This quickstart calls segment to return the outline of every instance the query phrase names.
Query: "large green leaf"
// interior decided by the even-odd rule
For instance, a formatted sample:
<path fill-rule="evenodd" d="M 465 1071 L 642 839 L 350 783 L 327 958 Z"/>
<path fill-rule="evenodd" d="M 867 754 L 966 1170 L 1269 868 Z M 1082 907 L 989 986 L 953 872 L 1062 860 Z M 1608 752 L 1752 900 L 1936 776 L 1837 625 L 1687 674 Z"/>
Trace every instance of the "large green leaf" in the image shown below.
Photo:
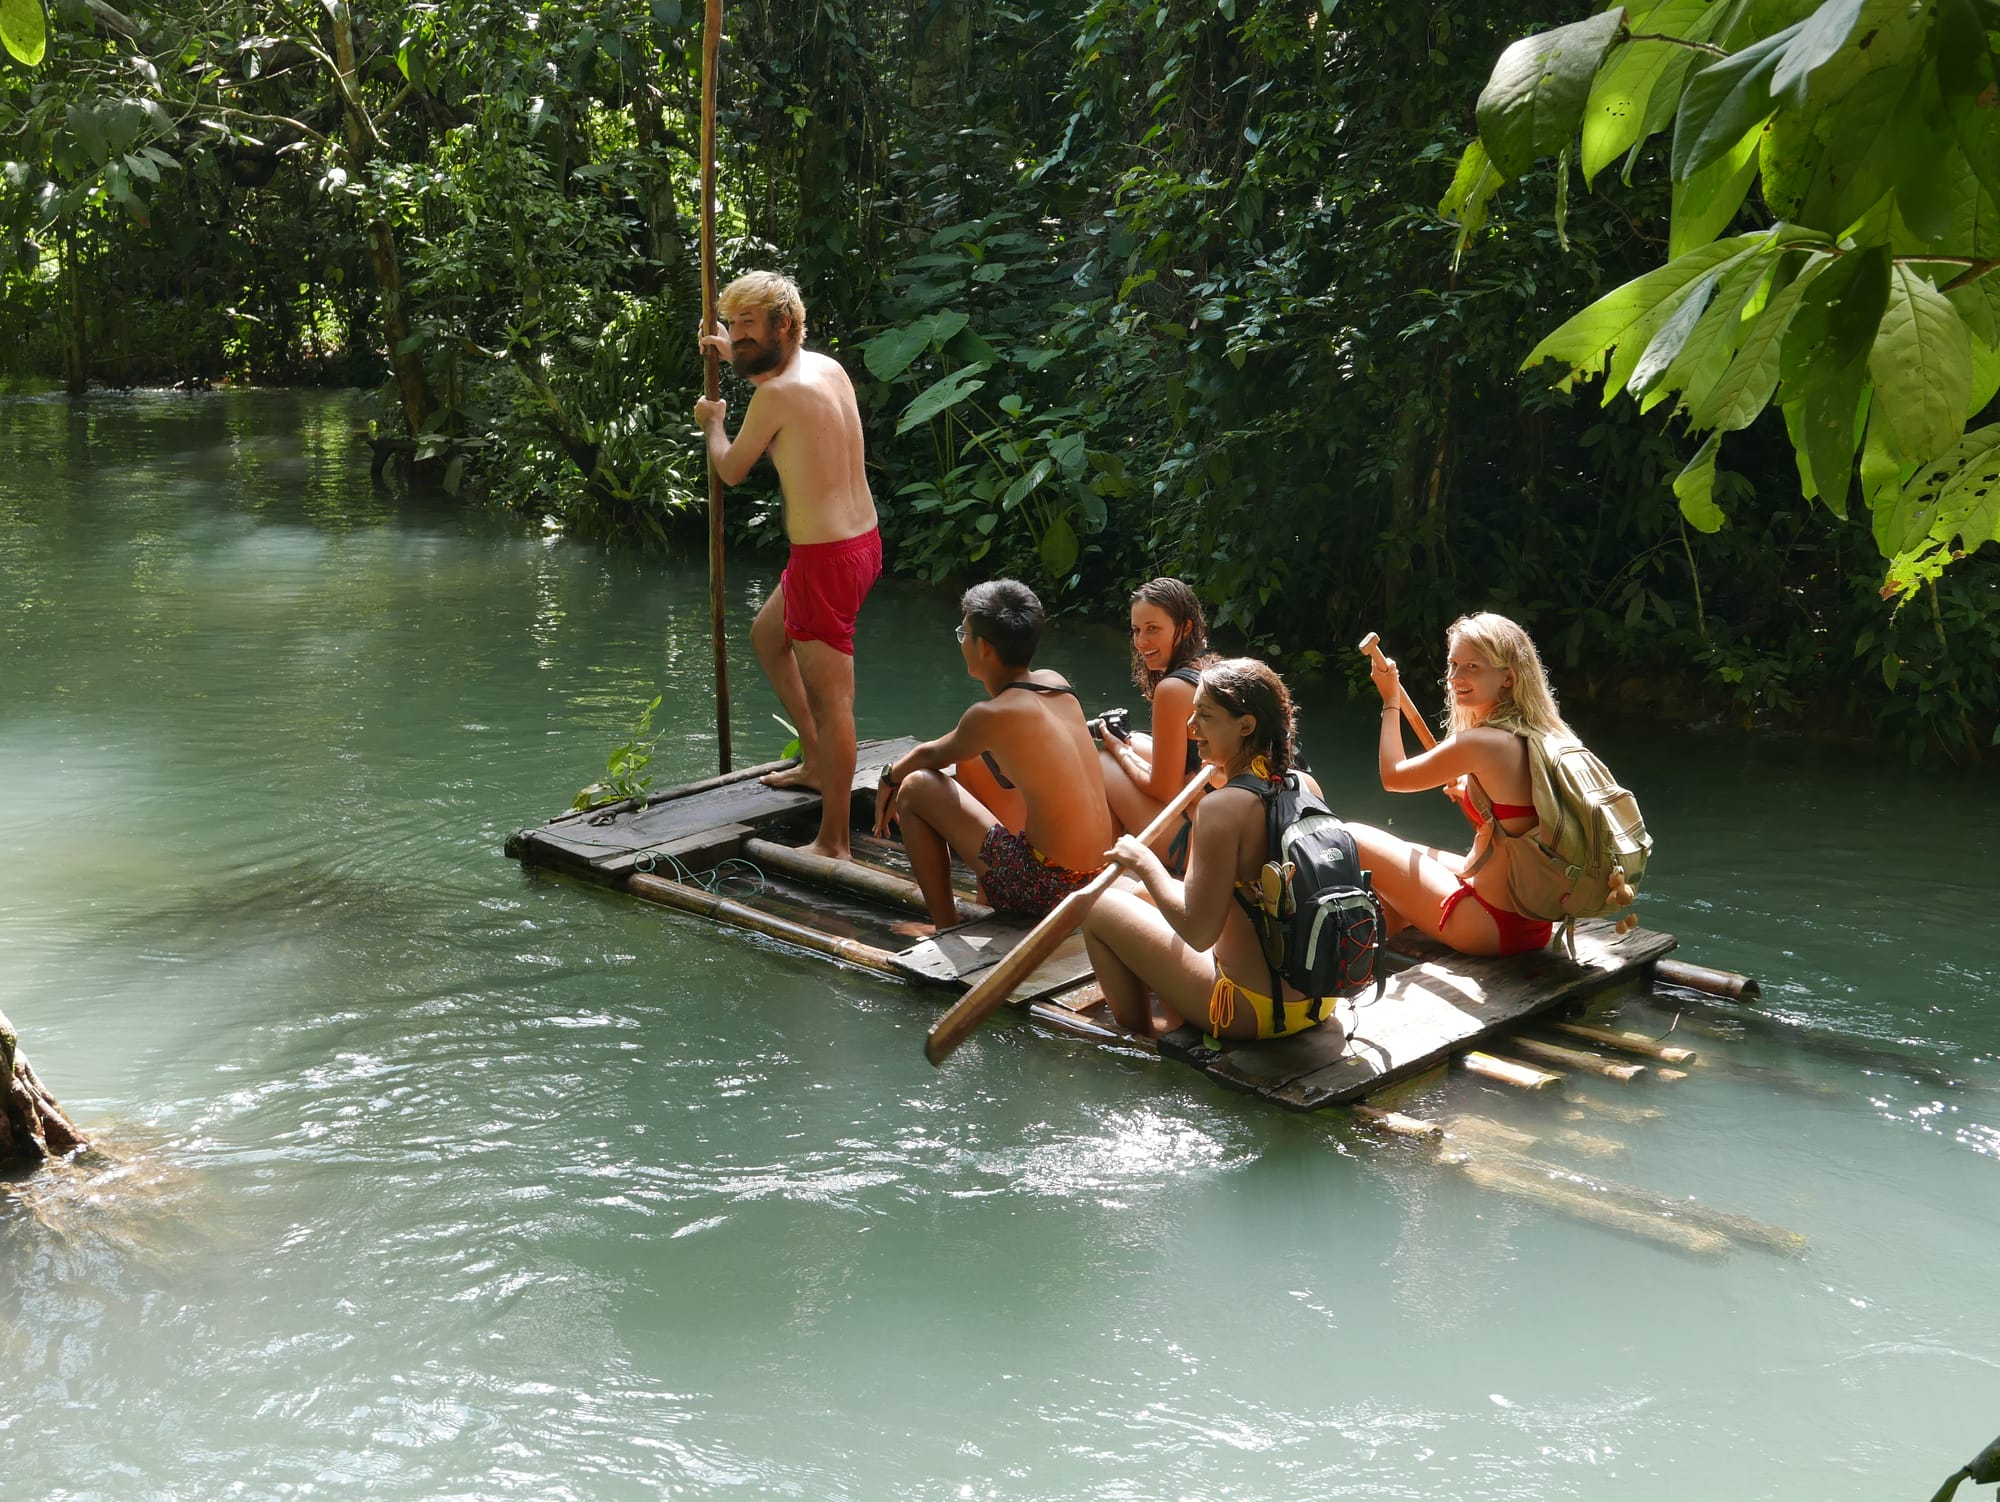
<path fill-rule="evenodd" d="M 1946 110 L 1966 157 L 1988 193 L 2000 201 L 2000 80 L 2000 71 L 1987 43 L 1987 27 L 1971 0 L 1937 0 L 1937 74 Z"/>
<path fill-rule="evenodd" d="M 1464 149 L 1452 183 L 1436 208 L 1439 217 L 1459 227 L 1453 254 L 1453 267 L 1457 267 L 1465 247 L 1486 221 L 1490 201 L 1504 180 L 1493 167 L 1482 142 L 1476 138 Z"/>
<path fill-rule="evenodd" d="M 1917 64 L 1908 62 L 1877 70 L 1860 78 L 1841 100 L 1827 105 L 1814 129 L 1824 143 L 1797 219 L 1836 236 L 1845 232 L 1894 185 L 1900 136 L 1896 126 L 1916 76 Z"/>
<path fill-rule="evenodd" d="M 1867 363 L 1861 358 L 1821 371 L 1805 389 L 1798 404 L 1800 432 L 1795 438 L 1801 460 L 1812 478 L 1811 488 L 1836 516 L 1845 518 L 1863 405 L 1869 398 Z"/>
<path fill-rule="evenodd" d="M 1711 272 L 1691 288 L 1671 315 L 1647 343 L 1629 378 L 1628 387 L 1635 396 L 1643 396 L 1679 356 L 1708 306 L 1710 298 L 1720 279 L 1720 273 Z"/>
<path fill-rule="evenodd" d="M 1604 401 L 1621 390 L 1647 344 L 1695 287 L 1713 271 L 1772 249 L 1779 240 L 1778 228 L 1715 241 L 1623 285 L 1594 302 L 1540 341 L 1521 364 L 1524 370 L 1551 359 L 1565 362 L 1570 368 L 1556 383 L 1564 389 L 1611 368 Z M 1620 358 L 1618 352 L 1629 347 L 1629 357 Z"/>
<path fill-rule="evenodd" d="M 1683 92 L 1673 140 L 1672 173 L 1675 180 L 1686 180 L 1739 142 L 1746 132 L 1769 117 L 1778 107 L 1769 90 L 1771 76 L 1803 23 L 1799 22 L 1693 74 Z"/>
<path fill-rule="evenodd" d="M 1772 96 L 1793 109 L 1804 109 L 1808 99 L 1808 86 L 1814 73 L 1841 53 L 1861 16 L 1864 0 L 1826 0 L 1801 24 L 1773 70 L 1770 86 Z"/>
<path fill-rule="evenodd" d="M 42 0 L 0 0 L 0 43 L 16 60 L 30 67 L 38 66 L 43 60 L 46 52 L 47 24 Z"/>
<path fill-rule="evenodd" d="M 1724 526 L 1726 518 L 1713 499 L 1716 462 L 1721 433 L 1710 435 L 1695 456 L 1673 481 L 1673 489 L 1679 501 L 1682 513 L 1688 522 L 1704 533 L 1715 533 Z"/>
<path fill-rule="evenodd" d="M 1779 369 L 1783 381 L 1802 387 L 1827 369 L 1863 359 L 1872 343 L 1887 298 L 1890 260 L 1887 247 L 1879 245 L 1839 255 L 1812 284 L 1786 336 Z"/>
<path fill-rule="evenodd" d="M 1615 8 L 1574 23 L 1516 41 L 1502 54 L 1476 104 L 1479 133 L 1495 169 L 1508 179 L 1520 176 L 1537 158 L 1560 151 L 1578 131 L 1592 80 L 1625 19 L 1623 8 Z"/>
<path fill-rule="evenodd" d="M 1905 264 L 1892 266 L 1887 302 L 1867 358 L 1887 436 L 1900 456 L 1919 462 L 1950 448 L 1962 434 L 1973 386 L 1972 352 L 1967 331 L 1952 303 L 1934 285 Z"/>
<path fill-rule="evenodd" d="M 1736 145 L 1690 177 L 1673 183 L 1668 257 L 1676 257 L 1708 241 L 1727 228 L 1741 206 L 1758 168 L 1758 147 L 1766 127 L 1754 125 Z"/>
<path fill-rule="evenodd" d="M 1587 186 L 1597 173 L 1668 121 L 1687 70 L 1700 54 L 1690 48 L 1668 42 L 1648 40 L 1626 43 L 1609 56 L 1593 82 L 1584 108 L 1580 161 Z M 1723 7 L 1706 0 L 1663 0 L 1643 17 L 1646 33 L 1704 41 Z M 1662 96 L 1666 109 L 1654 110 L 1655 99 Z"/>
<path fill-rule="evenodd" d="M 1074 566 L 1080 550 L 1077 534 L 1066 515 L 1057 517 L 1043 533 L 1038 544 L 1038 550 L 1043 567 L 1052 580 L 1060 580 Z"/>
<path fill-rule="evenodd" d="M 1741 265 L 1723 279 L 1710 306 L 1670 366 L 1646 390 L 1640 406 L 1643 413 L 1678 391 L 1683 410 L 1691 410 L 1704 401 L 1726 369 L 1748 330 L 1744 312 L 1759 296 L 1775 268 L 1759 260 Z"/>
<path fill-rule="evenodd" d="M 1822 253 L 1811 258 L 1792 280 L 1777 291 L 1753 320 L 1728 368 L 1705 397 L 1689 403 L 1689 422 L 1695 429 L 1739 430 L 1748 426 L 1769 402 L 1779 380 L 1782 347 L 1807 290 L 1835 261 Z"/>
<path fill-rule="evenodd" d="M 1929 547 L 1945 547 L 1957 542 L 1970 550 L 2000 533 L 2000 423 L 1966 433 L 1950 452 L 1920 467 L 1896 499 L 1888 523 L 1902 543 L 1890 572 L 1892 588 L 1909 579 L 1913 558 Z"/>
<path fill-rule="evenodd" d="M 984 364 L 963 367 L 932 384 L 914 398 L 900 417 L 896 431 L 900 435 L 959 404 L 985 385 L 984 381 L 976 378 L 987 368 Z"/>

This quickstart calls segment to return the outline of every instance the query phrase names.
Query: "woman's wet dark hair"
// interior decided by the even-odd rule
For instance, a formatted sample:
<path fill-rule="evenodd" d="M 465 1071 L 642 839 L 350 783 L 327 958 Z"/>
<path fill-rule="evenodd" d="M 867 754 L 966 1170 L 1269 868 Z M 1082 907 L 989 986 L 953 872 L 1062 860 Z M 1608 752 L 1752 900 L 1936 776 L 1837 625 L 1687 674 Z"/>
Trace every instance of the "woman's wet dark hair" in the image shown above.
<path fill-rule="evenodd" d="M 1165 611 L 1173 625 L 1176 637 L 1174 648 L 1167 666 L 1156 673 L 1146 668 L 1135 647 L 1132 656 L 1133 683 L 1150 698 L 1160 679 L 1178 668 L 1196 664 L 1208 654 L 1205 616 L 1199 599 L 1190 586 L 1177 578 L 1159 577 L 1138 586 L 1131 595 L 1130 604 L 1146 603 Z"/>
<path fill-rule="evenodd" d="M 1256 727 L 1251 736 L 1252 751 L 1265 757 L 1274 778 L 1292 769 L 1295 742 L 1294 707 L 1287 689 L 1279 675 L 1264 662 L 1248 658 L 1218 660 L 1201 669 L 1200 689 L 1229 714 L 1252 716 Z"/>

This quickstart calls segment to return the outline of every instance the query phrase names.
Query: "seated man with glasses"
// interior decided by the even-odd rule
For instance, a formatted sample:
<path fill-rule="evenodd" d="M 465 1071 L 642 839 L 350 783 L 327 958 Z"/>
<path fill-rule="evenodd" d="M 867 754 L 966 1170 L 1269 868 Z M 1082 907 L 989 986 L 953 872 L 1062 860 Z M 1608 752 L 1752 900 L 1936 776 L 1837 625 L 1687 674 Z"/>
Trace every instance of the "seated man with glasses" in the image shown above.
<path fill-rule="evenodd" d="M 996 580 L 966 590 L 957 635 L 968 675 L 982 683 L 989 697 L 971 706 L 948 734 L 913 748 L 884 769 L 877 797 L 875 831 L 882 836 L 896 822 L 934 925 L 942 929 L 960 921 L 950 879 L 954 852 L 974 870 L 987 901 L 995 908 L 1039 918 L 1100 870 L 1117 833 L 1109 812 L 1098 755 L 1073 689 L 1058 673 L 1031 669 L 1045 614 L 1033 591 L 1015 580 Z M 1022 829 L 1011 829 L 945 770 L 972 758 L 983 758 L 1001 783 L 1017 789 L 1025 811 Z"/>

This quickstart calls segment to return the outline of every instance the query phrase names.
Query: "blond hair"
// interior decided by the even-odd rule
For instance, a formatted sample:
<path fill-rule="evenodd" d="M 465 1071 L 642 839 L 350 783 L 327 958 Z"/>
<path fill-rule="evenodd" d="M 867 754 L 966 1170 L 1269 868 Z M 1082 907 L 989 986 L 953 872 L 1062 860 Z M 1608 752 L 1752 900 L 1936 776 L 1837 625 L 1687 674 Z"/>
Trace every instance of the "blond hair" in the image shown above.
<path fill-rule="evenodd" d="M 1447 630 L 1448 651 L 1460 643 L 1478 653 L 1489 665 L 1513 672 L 1513 686 L 1501 690 L 1498 702 L 1482 720 L 1453 700 L 1449 712 L 1447 730 L 1455 732 L 1484 725 L 1515 731 L 1532 731 L 1565 735 L 1572 733 L 1560 715 L 1537 650 L 1525 630 L 1510 619 L 1488 611 L 1463 616 Z"/>
<path fill-rule="evenodd" d="M 793 343 L 802 342 L 805 332 L 805 312 L 799 289 L 794 281 L 781 273 L 766 271 L 753 271 L 737 277 L 722 290 L 717 299 L 718 314 L 727 321 L 743 310 L 761 309 L 771 315 L 781 315 L 790 321 Z"/>

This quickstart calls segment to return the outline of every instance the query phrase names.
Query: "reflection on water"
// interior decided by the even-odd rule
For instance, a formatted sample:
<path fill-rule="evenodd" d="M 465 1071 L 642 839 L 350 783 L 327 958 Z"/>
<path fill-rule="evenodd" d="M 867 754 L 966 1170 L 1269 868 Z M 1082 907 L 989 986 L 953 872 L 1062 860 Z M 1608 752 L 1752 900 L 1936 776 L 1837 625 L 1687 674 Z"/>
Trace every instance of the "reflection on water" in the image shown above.
<path fill-rule="evenodd" d="M 44 1077 L 103 1145 L 103 1157 L 0 1198 L 0 1467 L 10 1498 L 163 1496 L 1037 1498 L 1924 1496 L 1996 1428 L 1994 1243 L 2000 1126 L 1992 789 L 1777 742 L 1629 734 L 1571 706 L 1642 799 L 1661 846 L 1644 909 L 1697 959 L 1763 976 L 1761 1010 L 1634 1001 L 1620 1022 L 1697 1047 L 1705 1061 L 1675 1086 L 1595 1084 L 1555 1103 L 1450 1080 L 1405 1108 L 1481 1115 L 1540 1138 L 1551 1161 L 1803 1231 L 1809 1255 L 1697 1261 L 1482 1191 L 1419 1147 L 1270 1111 L 1173 1068 L 996 1022 L 937 1072 L 917 1047 L 934 1000 L 579 886 L 526 878 L 497 854 L 507 830 L 560 808 L 657 691 L 667 696 L 655 770 L 676 781 L 714 769 L 705 585 L 697 565 L 605 552 L 369 487 L 353 398 L 242 393 L 0 402 L 0 995 Z M 966 700 L 948 599 L 889 580 L 863 616 L 861 733 L 935 733 Z M 1373 717 L 1307 685 L 1307 731 L 1336 806 L 1434 840 L 1454 837 L 1450 810 L 1371 787 Z M 771 757 L 783 739 L 746 642 L 773 560 L 736 556 L 728 580 L 739 757 Z M 1045 653 L 1098 703 L 1129 702 L 1120 632 L 1060 626 Z"/>

